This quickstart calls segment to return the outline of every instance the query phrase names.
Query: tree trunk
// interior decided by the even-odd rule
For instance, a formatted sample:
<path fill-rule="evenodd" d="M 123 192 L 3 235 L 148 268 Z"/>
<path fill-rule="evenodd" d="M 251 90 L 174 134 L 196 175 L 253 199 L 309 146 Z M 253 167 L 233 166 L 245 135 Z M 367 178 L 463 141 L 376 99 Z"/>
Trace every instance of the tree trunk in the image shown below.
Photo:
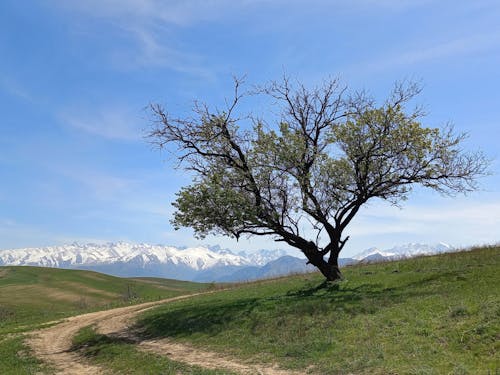
<path fill-rule="evenodd" d="M 326 279 L 326 281 L 338 281 L 343 279 L 342 273 L 340 271 L 338 264 L 338 254 L 336 257 L 332 254 L 328 262 L 324 260 L 324 259 L 319 253 L 312 256 L 306 254 L 310 263 L 317 267 Z"/>
<path fill-rule="evenodd" d="M 323 264 L 319 267 L 318 267 L 323 275 L 325 276 L 327 281 L 338 281 L 343 279 L 343 275 L 340 271 L 338 264 L 337 259 L 335 259 L 335 262 L 327 262 L 323 260 L 322 261 Z"/>

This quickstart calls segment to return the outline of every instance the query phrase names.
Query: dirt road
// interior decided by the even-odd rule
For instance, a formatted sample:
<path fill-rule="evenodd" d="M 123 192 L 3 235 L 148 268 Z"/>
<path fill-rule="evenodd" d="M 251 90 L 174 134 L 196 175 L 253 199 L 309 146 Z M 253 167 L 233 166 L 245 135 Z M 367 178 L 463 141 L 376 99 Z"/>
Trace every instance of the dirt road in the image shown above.
<path fill-rule="evenodd" d="M 196 296 L 197 294 L 192 294 L 158 301 L 80 315 L 68 318 L 56 325 L 34 332 L 27 341 L 28 345 L 34 350 L 35 355 L 56 368 L 59 374 L 79 375 L 96 374 L 103 374 L 103 369 L 92 365 L 76 353 L 70 351 L 73 336 L 82 328 L 91 325 L 96 325 L 99 333 L 110 335 L 117 335 L 137 339 L 129 329 L 137 315 L 158 305 Z M 281 375 L 300 374 L 279 369 L 275 366 L 269 366 L 242 363 L 232 359 L 224 357 L 217 353 L 204 351 L 182 344 L 176 343 L 168 339 L 152 340 L 138 341 L 137 348 L 141 350 L 149 351 L 164 355 L 173 360 L 212 369 L 221 368 L 244 374 Z"/>

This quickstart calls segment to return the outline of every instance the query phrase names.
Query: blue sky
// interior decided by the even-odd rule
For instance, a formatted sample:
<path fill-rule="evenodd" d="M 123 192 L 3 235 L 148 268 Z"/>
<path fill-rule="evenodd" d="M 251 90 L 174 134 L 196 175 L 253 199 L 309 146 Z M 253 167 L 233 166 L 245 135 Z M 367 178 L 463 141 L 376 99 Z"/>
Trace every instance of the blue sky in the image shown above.
<path fill-rule="evenodd" d="M 446 242 L 458 247 L 500 241 L 500 170 L 498 144 L 500 137 L 500 4 L 496 1 L 357 0 L 349 1 L 215 0 L 211 1 L 107 0 L 65 1 L 1 1 L 0 10 L 0 249 L 62 244 L 72 242 L 130 241 L 192 246 L 200 243 L 188 229 L 175 232 L 169 223 L 175 192 L 190 179 L 173 167 L 171 157 L 154 150 L 142 139 L 142 130 L 148 126 L 148 112 L 143 109 L 151 102 L 164 103 L 173 114 L 187 114 L 195 98 L 217 106 L 231 95 L 231 76 L 246 74 L 248 83 L 257 84 L 281 77 L 284 71 L 310 85 L 328 76 L 339 77 L 353 89 L 366 89 L 382 100 L 395 81 L 407 78 L 421 80 L 425 88 L 418 100 L 429 113 L 424 124 L 437 127 L 451 120 L 459 131 L 469 132 L 466 148 L 481 149 L 493 160 L 490 176 L 481 180 L 481 190 L 466 197 L 447 198 L 418 189 L 401 209 L 375 202 L 361 212 L 350 228 L 351 237 L 344 256 L 375 245 L 382 248 L 409 242 Z M 200 242 L 242 249 L 283 247 L 266 237 L 237 241 L 210 237 Z"/>

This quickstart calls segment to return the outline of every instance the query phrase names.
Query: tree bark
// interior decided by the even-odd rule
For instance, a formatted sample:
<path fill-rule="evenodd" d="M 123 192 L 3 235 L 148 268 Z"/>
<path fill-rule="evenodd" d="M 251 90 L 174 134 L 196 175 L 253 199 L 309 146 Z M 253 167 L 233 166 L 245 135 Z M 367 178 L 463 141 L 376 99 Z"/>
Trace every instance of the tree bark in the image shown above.
<path fill-rule="evenodd" d="M 324 260 L 323 256 L 318 252 L 314 255 L 308 254 L 304 252 L 306 256 L 311 264 L 318 268 L 318 269 L 325 277 L 327 281 L 338 281 L 343 279 L 343 275 L 340 271 L 338 264 L 338 255 L 332 254 L 331 255 L 328 262 Z"/>
<path fill-rule="evenodd" d="M 330 264 L 327 262 L 323 261 L 324 264 L 318 267 L 321 272 L 325 277 L 327 281 L 338 281 L 343 279 L 343 276 L 339 269 L 338 265 L 334 265 Z"/>

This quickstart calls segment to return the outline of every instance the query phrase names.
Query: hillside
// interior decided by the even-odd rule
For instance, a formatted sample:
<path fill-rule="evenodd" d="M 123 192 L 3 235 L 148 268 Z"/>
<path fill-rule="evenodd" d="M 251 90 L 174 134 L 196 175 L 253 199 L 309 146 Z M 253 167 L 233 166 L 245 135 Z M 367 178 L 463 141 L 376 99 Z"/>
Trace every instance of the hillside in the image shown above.
<path fill-rule="evenodd" d="M 173 338 L 177 341 L 245 360 L 276 363 L 285 368 L 311 371 L 322 374 L 387 374 L 391 373 L 462 374 L 479 374 L 494 373 L 500 369 L 500 248 L 494 247 L 465 252 L 441 255 L 380 264 L 354 266 L 344 269 L 346 281 L 330 287 L 321 287 L 322 278 L 316 274 L 302 275 L 244 285 L 239 288 L 166 305 L 144 314 L 138 323 L 147 339 Z"/>
<path fill-rule="evenodd" d="M 73 348 L 63 346 L 48 356 L 28 350 L 22 334 L 58 317 L 147 300 L 176 295 L 207 289 L 207 285 L 152 278 L 122 279 L 90 272 L 24 267 L 0 267 L 0 304 L 4 321 L 0 327 L 0 355 L 4 374 L 52 373 L 54 362 L 42 363 L 40 358 L 67 357 L 77 365 L 97 366 L 111 372 L 136 374 L 157 373 L 231 374 L 243 367 L 258 369 L 261 373 L 300 374 L 304 373 L 319 374 L 482 374 L 495 373 L 500 367 L 500 247 L 490 247 L 476 250 L 376 264 L 360 264 L 344 268 L 346 281 L 325 287 L 319 274 L 305 274 L 236 285 L 230 289 L 170 302 L 152 310 L 146 310 L 150 304 L 125 307 L 92 314 L 107 320 L 93 320 L 84 314 L 68 322 L 51 327 L 49 332 L 72 332 Z M 128 334 L 117 324 L 126 312 L 142 314 Z M 121 336 L 95 330 L 96 324 L 101 327 L 116 327 Z M 202 358 L 212 355 L 217 367 L 205 367 Z M 174 354 L 172 345 L 184 347 L 184 354 Z M 88 302 L 81 305 L 74 295 L 83 295 Z"/>
<path fill-rule="evenodd" d="M 89 271 L 69 270 L 35 267 L 9 266 L 0 268 L 0 334 L 13 331 L 26 330 L 32 325 L 88 311 L 143 301 L 160 299 L 201 290 L 208 286 L 203 284 L 164 279 L 149 280 L 120 278 Z"/>
<path fill-rule="evenodd" d="M 90 271 L 68 270 L 48 268 L 19 266 L 0 267 L 0 374 L 13 374 L 52 373 L 52 369 L 42 363 L 40 359 L 35 358 L 25 343 L 25 333 L 58 319 L 91 311 L 109 309 L 114 307 L 134 304 L 145 301 L 151 301 L 190 293 L 206 289 L 210 285 L 166 279 L 131 279 L 115 277 Z"/>

